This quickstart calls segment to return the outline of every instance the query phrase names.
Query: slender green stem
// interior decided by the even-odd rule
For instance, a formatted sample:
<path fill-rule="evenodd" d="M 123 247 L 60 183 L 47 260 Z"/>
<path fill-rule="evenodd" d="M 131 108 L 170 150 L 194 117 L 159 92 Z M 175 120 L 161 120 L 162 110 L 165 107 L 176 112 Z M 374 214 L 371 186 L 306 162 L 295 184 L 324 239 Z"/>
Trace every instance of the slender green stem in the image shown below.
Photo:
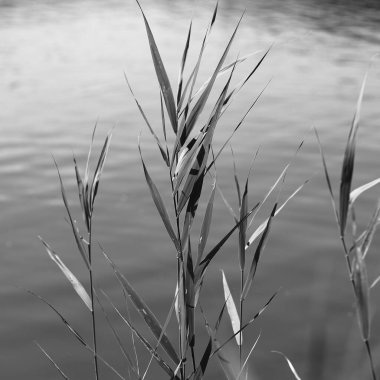
<path fill-rule="evenodd" d="M 370 345 L 369 340 L 365 340 L 365 344 L 367 349 L 367 353 L 369 358 L 371 368 L 372 378 L 373 380 L 377 380 L 376 374 L 375 372 L 373 360 L 372 353 Z"/>
<path fill-rule="evenodd" d="M 93 343 L 94 349 L 94 361 L 95 379 L 98 380 L 99 378 L 98 363 L 97 354 L 97 350 L 96 327 L 95 315 L 94 304 L 94 297 L 93 284 L 92 261 L 92 224 L 90 219 L 89 228 L 89 243 L 88 248 L 89 264 L 90 268 L 89 270 L 90 284 L 90 288 L 91 304 L 92 308 L 91 312 L 92 320 Z"/>

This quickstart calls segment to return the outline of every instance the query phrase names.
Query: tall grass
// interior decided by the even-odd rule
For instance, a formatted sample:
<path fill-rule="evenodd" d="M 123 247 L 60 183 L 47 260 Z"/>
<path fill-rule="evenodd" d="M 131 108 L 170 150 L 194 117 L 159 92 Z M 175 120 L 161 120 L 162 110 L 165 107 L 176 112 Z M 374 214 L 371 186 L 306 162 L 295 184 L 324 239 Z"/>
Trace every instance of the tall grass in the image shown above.
<path fill-rule="evenodd" d="M 216 166 L 218 158 L 240 127 L 263 93 L 264 88 L 232 130 L 230 136 L 218 151 L 213 150 L 213 138 L 220 120 L 240 91 L 261 66 L 270 51 L 270 48 L 260 56 L 247 76 L 233 88 L 232 81 L 241 63 L 249 57 L 237 58 L 225 63 L 243 17 L 239 19 L 210 78 L 198 88 L 197 80 L 202 64 L 202 57 L 217 16 L 218 9 L 216 5 L 207 28 L 194 66 L 187 70 L 191 73 L 186 77 L 185 70 L 192 33 L 192 24 L 190 23 L 180 65 L 177 90 L 173 90 L 152 31 L 141 5 L 137 1 L 145 26 L 153 63 L 160 89 L 162 137 L 155 131 L 134 93 L 127 75 L 126 82 L 147 127 L 157 145 L 162 164 L 167 170 L 167 186 L 171 195 L 171 207 L 167 206 L 144 160 L 143 151 L 139 140 L 138 145 L 143 174 L 154 204 L 170 239 L 176 259 L 176 290 L 166 320 L 162 323 L 113 262 L 110 254 L 101 248 L 106 261 L 110 266 L 126 298 L 127 304 L 132 304 L 155 339 L 148 339 L 145 333 L 140 332 L 129 317 L 110 297 L 95 286 L 92 257 L 94 240 L 93 231 L 95 201 L 111 138 L 111 132 L 106 138 L 92 174 L 90 170 L 95 129 L 93 133 L 83 177 L 74 156 L 74 165 L 79 198 L 83 216 L 83 226 L 79 226 L 72 214 L 66 195 L 64 185 L 57 165 L 62 197 L 77 247 L 88 273 L 89 289 L 85 288 L 44 239 L 40 238 L 47 252 L 69 281 L 88 309 L 92 332 L 92 342 L 88 343 L 49 301 L 30 292 L 48 305 L 59 317 L 70 332 L 93 355 L 94 379 L 102 378 L 99 366 L 107 366 L 120 380 L 127 377 L 100 355 L 97 345 L 97 314 L 101 312 L 109 325 L 128 366 L 128 378 L 142 379 L 156 376 L 149 371 L 154 360 L 169 379 L 183 380 L 204 378 L 211 358 L 218 361 L 227 379 L 249 379 L 248 362 L 261 336 L 250 342 L 246 340 L 245 330 L 255 322 L 278 294 L 268 295 L 268 301 L 252 316 L 246 312 L 245 303 L 249 300 L 250 292 L 276 216 L 307 182 L 303 183 L 280 204 L 278 200 L 282 185 L 291 162 L 284 168 L 261 202 L 251 205 L 249 198 L 249 182 L 256 155 L 242 185 L 239 181 L 234 161 L 234 177 L 238 207 L 237 213 L 227 201 L 218 185 Z M 343 161 L 339 203 L 337 208 L 324 156 L 321 148 L 323 166 L 337 222 L 357 305 L 359 325 L 368 354 L 373 380 L 376 376 L 370 342 L 369 284 L 366 272 L 365 258 L 379 219 L 380 205 L 376 210 L 366 230 L 358 235 L 354 215 L 354 201 L 366 190 L 380 181 L 376 180 L 355 190 L 351 190 L 360 107 L 364 89 L 364 81 L 350 132 Z M 222 271 L 220 289 L 224 296 L 216 323 L 210 323 L 200 304 L 199 299 L 208 269 L 227 241 L 236 235 L 237 265 L 240 272 L 240 285 L 238 303 L 233 298 L 226 274 Z M 220 195 L 232 216 L 233 224 L 215 246 L 206 248 L 213 221 L 213 209 L 216 192 Z M 111 323 L 104 306 L 106 301 L 132 336 L 133 356 L 124 348 L 122 336 Z M 250 230 L 253 220 L 274 191 L 278 193 L 276 202 L 270 206 L 271 212 L 255 231 Z M 233 331 L 222 343 L 217 332 L 225 315 L 227 315 Z M 240 364 L 236 367 L 223 350 L 231 340 L 235 342 Z M 211 188 L 204 214 L 198 215 L 198 204 L 202 195 Z M 174 341 L 166 332 L 174 313 L 176 319 L 177 333 Z M 38 344 L 41 350 L 63 378 L 69 379 L 47 351 Z M 140 345 L 146 350 L 150 359 L 144 369 L 138 355 Z M 224 85 L 209 108 L 211 95 L 217 81 Z M 201 228 L 198 237 L 192 230 L 194 218 L 200 218 Z M 352 227 L 352 245 L 347 243 L 347 223 Z M 300 378 L 289 359 L 285 357 L 295 378 Z M 199 331 L 197 319 L 204 322 L 204 330 Z M 207 342 L 205 346 L 200 338 L 207 331 Z M 203 117 L 206 109 L 211 109 L 211 113 Z M 169 133 L 174 134 L 172 139 L 166 138 Z M 252 249 L 253 255 L 246 255 Z"/>

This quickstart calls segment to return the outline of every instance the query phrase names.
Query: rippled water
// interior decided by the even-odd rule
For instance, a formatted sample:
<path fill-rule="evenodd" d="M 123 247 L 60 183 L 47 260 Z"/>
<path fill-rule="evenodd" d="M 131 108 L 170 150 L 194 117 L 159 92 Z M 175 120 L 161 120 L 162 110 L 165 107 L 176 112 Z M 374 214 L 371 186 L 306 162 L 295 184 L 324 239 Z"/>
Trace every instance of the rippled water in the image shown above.
<path fill-rule="evenodd" d="M 81 349 L 52 312 L 43 304 L 30 297 L 21 288 L 32 289 L 47 298 L 90 340 L 89 316 L 64 278 L 43 251 L 37 236 L 45 237 L 85 284 L 85 272 L 77 254 L 60 197 L 59 184 L 51 155 L 59 164 L 74 213 L 80 218 L 72 160 L 73 151 L 83 168 L 93 126 L 98 119 L 97 149 L 110 127 L 116 126 L 98 198 L 94 226 L 96 237 L 163 321 L 170 304 L 175 282 L 175 256 L 145 184 L 137 150 L 137 136 L 142 131 L 142 150 L 152 176 L 163 193 L 167 190 L 165 167 L 123 80 L 125 71 L 154 128 L 159 128 L 159 96 L 143 23 L 136 4 L 131 1 L 0 1 L 0 172 L 1 176 L 0 207 L 1 254 L 0 259 L 0 370 L 2 379 L 58 379 L 56 372 L 33 344 L 34 339 L 42 344 L 72 378 L 91 378 L 91 356 Z M 310 127 L 318 127 L 336 190 L 338 186 L 341 159 L 361 82 L 371 57 L 380 51 L 380 11 L 378 1 L 222 1 L 217 22 L 208 46 L 201 78 L 206 79 L 215 65 L 243 9 L 248 8 L 229 59 L 275 45 L 267 60 L 224 116 L 215 137 L 215 146 L 220 147 L 260 90 L 272 79 L 269 87 L 232 141 L 240 179 L 245 177 L 254 152 L 260 147 L 251 182 L 250 204 L 260 200 L 292 156 L 301 140 L 306 139 L 292 166 L 281 193 L 282 200 L 306 179 L 312 179 L 274 222 L 271 238 L 261 262 L 246 313 L 250 316 L 281 286 L 277 299 L 248 334 L 253 341 L 261 330 L 261 339 L 252 359 L 252 373 L 255 379 L 292 379 L 284 360 L 269 351 L 281 350 L 292 359 L 303 379 L 340 378 L 369 378 L 366 358 L 357 329 L 350 287 L 321 167 L 318 149 Z M 213 7 L 213 2 L 167 1 L 143 3 L 173 84 L 176 78 L 189 19 L 194 18 L 193 43 L 190 50 L 193 64 Z M 371 68 L 362 111 L 362 125 L 359 131 L 354 186 L 359 185 L 380 176 L 379 165 L 380 76 L 379 61 L 375 59 Z M 234 291 L 239 288 L 236 247 L 231 240 L 211 269 L 201 302 L 212 321 L 223 301 L 219 268 L 224 268 Z M 236 207 L 231 155 L 228 148 L 218 162 L 218 181 L 227 199 Z M 234 222 L 218 196 L 210 245 L 216 243 Z M 97 253 L 95 265 L 99 285 L 118 299 L 118 286 L 104 260 Z M 100 338 L 103 355 L 120 368 L 124 366 L 105 322 L 101 320 Z M 358 204 L 358 222 L 364 226 L 377 199 L 377 190 L 372 190 Z M 372 290 L 375 358 L 379 358 L 379 320 L 376 305 L 380 290 Z M 379 261 L 375 247 L 369 258 L 369 274 L 372 279 L 379 273 Z M 255 57 L 240 67 L 245 74 L 256 61 Z M 210 369 L 209 376 L 216 379 L 220 374 L 216 366 Z M 270 208 L 259 215 L 258 224 L 265 218 Z M 222 334 L 226 338 L 230 331 L 226 322 Z M 104 378 L 111 379 L 112 375 L 105 371 Z M 375 236 L 374 247 L 380 242 Z"/>

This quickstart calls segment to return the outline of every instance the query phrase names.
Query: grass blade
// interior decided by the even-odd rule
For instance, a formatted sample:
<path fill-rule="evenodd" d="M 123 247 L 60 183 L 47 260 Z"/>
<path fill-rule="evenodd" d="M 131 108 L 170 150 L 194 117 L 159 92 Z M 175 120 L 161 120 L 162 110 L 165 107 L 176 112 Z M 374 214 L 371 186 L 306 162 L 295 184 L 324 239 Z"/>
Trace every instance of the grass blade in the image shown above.
<path fill-rule="evenodd" d="M 176 107 L 172 90 L 169 79 L 168 77 L 158 49 L 153 35 L 151 29 L 140 4 L 138 0 L 136 0 L 139 7 L 143 16 L 147 34 L 152 58 L 157 78 L 159 83 L 169 117 L 173 130 L 176 135 L 177 132 L 177 114 Z"/>
<path fill-rule="evenodd" d="M 54 360 L 40 344 L 36 341 L 34 341 L 35 344 L 41 351 L 46 357 L 54 366 L 58 372 L 61 376 L 63 378 L 67 380 L 69 380 L 69 377 L 62 371 L 58 365 Z"/>
<path fill-rule="evenodd" d="M 254 343 L 251 348 L 239 372 L 237 378 L 236 376 L 236 380 L 239 380 L 241 375 L 242 375 L 244 370 L 247 365 L 249 359 L 259 340 L 261 335 L 259 333 L 259 335 Z"/>
<path fill-rule="evenodd" d="M 226 57 L 239 26 L 243 15 L 242 15 L 235 29 L 215 70 L 209 83 L 204 91 L 201 95 L 191 111 L 182 129 L 178 131 L 179 141 L 177 137 L 177 139 L 174 152 L 176 153 L 179 149 L 185 142 L 193 128 L 199 116 L 203 110 L 215 81 L 218 73 Z"/>
<path fill-rule="evenodd" d="M 363 80 L 359 96 L 356 109 L 350 130 L 344 155 L 341 174 L 340 194 L 339 201 L 339 209 L 340 231 L 341 236 L 343 237 L 345 233 L 348 211 L 352 179 L 354 167 L 355 153 L 356 137 L 359 125 L 360 113 L 364 90 L 368 73 L 367 72 Z"/>
<path fill-rule="evenodd" d="M 207 205 L 202 225 L 200 235 L 198 246 L 198 255 L 196 265 L 198 265 L 202 258 L 203 254 L 207 241 L 210 229 L 211 222 L 212 218 L 214 199 L 215 197 L 216 181 L 214 181 L 211 194 L 208 202 Z"/>
<path fill-rule="evenodd" d="M 234 226 L 219 242 L 206 256 L 200 263 L 196 270 L 195 274 L 196 282 L 201 279 L 201 278 L 211 261 L 226 242 L 237 228 L 250 216 L 259 205 L 259 203 L 258 202 L 244 217 L 244 218 L 237 222 Z"/>
<path fill-rule="evenodd" d="M 159 339 L 162 333 L 162 328 L 158 320 L 143 300 L 137 293 L 132 286 L 127 280 L 120 272 L 116 266 L 106 253 L 103 250 L 103 254 L 111 266 L 113 270 L 115 275 L 122 287 L 129 296 L 132 302 L 137 310 L 143 318 L 149 328 L 155 337 Z M 178 357 L 168 337 L 164 333 L 161 339 L 161 346 L 173 361 L 177 365 L 179 361 Z"/>
<path fill-rule="evenodd" d="M 188 52 L 190 41 L 192 26 L 192 22 L 191 20 L 189 27 L 188 33 L 182 57 L 178 83 L 177 102 L 177 107 L 179 105 L 182 93 L 183 79 L 183 74 Z"/>
<path fill-rule="evenodd" d="M 330 198 L 334 212 L 335 217 L 338 225 L 340 225 L 339 219 L 339 215 L 337 209 L 333 192 L 329 174 L 328 171 L 326 162 L 322 147 L 317 130 L 315 127 L 314 130 L 317 140 L 321 156 L 325 177 L 329 192 L 330 196 Z"/>
<path fill-rule="evenodd" d="M 169 160 L 168 156 L 166 152 L 163 148 L 161 143 L 158 137 L 154 131 L 141 106 L 134 93 L 127 77 L 125 73 L 124 72 L 125 79 L 129 88 L 129 89 L 142 116 L 150 132 L 155 140 L 160 151 L 162 157 L 167 165 L 168 167 L 169 165 Z M 162 112 L 163 127 L 165 125 L 164 120 L 164 116 Z"/>
<path fill-rule="evenodd" d="M 210 337 L 207 345 L 201 360 L 200 364 L 197 369 L 194 375 L 194 380 L 200 380 L 202 379 L 207 367 L 211 355 L 212 349 L 212 338 Z"/>
<path fill-rule="evenodd" d="M 53 158 L 58 174 L 60 183 L 61 191 L 62 198 L 68 215 L 69 217 L 70 224 L 72 228 L 73 234 L 79 251 L 85 263 L 88 270 L 90 270 L 90 266 L 88 260 L 85 247 L 84 246 L 83 242 L 80 236 L 77 228 L 72 217 L 66 195 L 61 175 L 57 164 L 54 158 Z"/>
<path fill-rule="evenodd" d="M 276 296 L 278 292 L 275 292 L 269 299 L 253 317 L 239 329 L 236 333 L 231 336 L 213 352 L 211 356 L 213 356 L 218 353 L 221 349 L 223 349 L 225 345 L 229 343 L 232 339 L 234 339 L 236 335 L 240 333 L 253 323 L 266 309 Z"/>
<path fill-rule="evenodd" d="M 60 258 L 44 240 L 39 236 L 39 238 L 44 246 L 50 258 L 54 261 L 65 276 L 71 284 L 76 292 L 90 311 L 92 311 L 92 303 L 90 298 L 87 292 L 83 286 L 76 277 L 67 267 Z"/>
<path fill-rule="evenodd" d="M 374 186 L 380 183 L 380 178 L 378 178 L 374 180 L 357 188 L 350 193 L 350 204 L 352 205 L 362 193 L 368 190 Z"/>
<path fill-rule="evenodd" d="M 285 361 L 286 360 L 289 367 L 293 375 L 296 380 L 301 380 L 300 376 L 297 373 L 293 365 L 287 356 L 282 353 L 282 352 L 277 351 L 273 351 L 271 352 L 279 354 L 284 357 Z"/>
<path fill-rule="evenodd" d="M 277 206 L 277 202 L 273 208 L 265 228 L 262 236 L 255 252 L 248 276 L 247 277 L 241 296 L 241 300 L 245 300 L 250 289 L 255 275 L 258 263 L 261 253 L 265 248 L 267 242 L 270 229 L 272 220 L 275 215 L 276 210 Z"/>
<path fill-rule="evenodd" d="M 93 180 L 91 186 L 91 195 L 90 199 L 91 211 L 92 212 L 94 204 L 95 199 L 98 191 L 99 181 L 100 183 L 100 177 L 102 173 L 107 155 L 109 148 L 111 140 L 112 134 L 113 133 L 109 132 L 106 138 L 100 154 L 96 168 L 94 174 Z"/>
<path fill-rule="evenodd" d="M 139 142 L 138 147 L 143 167 L 144 173 L 152 198 L 159 213 L 167 231 L 176 248 L 177 252 L 180 250 L 178 241 L 171 224 L 169 217 L 162 199 L 157 188 L 154 183 L 149 174 L 142 156 L 140 145 Z"/>
<path fill-rule="evenodd" d="M 255 231 L 251 236 L 248 241 L 245 249 L 249 249 L 247 248 L 258 238 L 265 229 L 266 224 L 267 226 L 268 219 L 266 219 Z M 294 196 L 310 181 L 308 180 L 307 180 L 295 190 L 283 203 L 277 210 L 274 215 L 274 218 L 279 213 Z"/>
<path fill-rule="evenodd" d="M 227 308 L 228 314 L 230 318 L 232 329 L 234 333 L 238 332 L 240 328 L 240 319 L 232 296 L 225 275 L 224 271 L 222 269 L 222 279 L 223 283 L 224 297 Z M 242 344 L 243 340 L 242 334 L 238 333 L 235 337 L 238 346 Z"/>
<path fill-rule="evenodd" d="M 365 232 L 366 232 L 362 243 L 361 248 L 363 259 L 366 257 L 377 227 L 380 222 L 379 220 L 380 212 L 380 201 L 379 201 L 376 209 L 372 216 L 372 217 L 367 228 Z"/>
<path fill-rule="evenodd" d="M 352 279 L 354 286 L 357 309 L 358 320 L 360 328 L 363 341 L 368 341 L 370 334 L 370 313 L 369 290 L 369 286 L 367 272 L 365 263 L 360 248 L 356 246 L 355 253 L 352 265 Z"/>

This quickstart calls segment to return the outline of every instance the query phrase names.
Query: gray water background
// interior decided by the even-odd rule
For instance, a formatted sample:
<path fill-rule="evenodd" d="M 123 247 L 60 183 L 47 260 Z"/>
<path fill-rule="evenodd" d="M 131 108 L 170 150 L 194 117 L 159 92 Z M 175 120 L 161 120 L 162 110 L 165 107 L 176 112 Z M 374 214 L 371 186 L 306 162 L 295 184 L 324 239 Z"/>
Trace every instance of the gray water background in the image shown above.
<path fill-rule="evenodd" d="M 175 254 L 147 189 L 137 151 L 137 135 L 143 130 L 141 144 L 147 165 L 168 206 L 170 202 L 165 168 L 124 81 L 125 72 L 154 127 L 161 137 L 158 89 L 142 18 L 134 1 L 0 1 L 0 211 L 0 379 L 59 379 L 58 374 L 32 342 L 37 340 L 73 379 L 92 379 L 91 355 L 82 349 L 51 310 L 21 289 L 31 289 L 51 301 L 90 342 L 91 332 L 88 312 L 58 269 L 48 258 L 37 236 L 41 236 L 51 244 L 67 265 L 88 286 L 87 278 L 67 223 L 52 154 L 58 162 L 75 217 L 81 220 L 72 161 L 73 151 L 83 169 L 94 123 L 99 120 L 95 146 L 97 153 L 108 130 L 116 125 L 97 201 L 94 226 L 95 240 L 102 244 L 163 322 L 174 292 L 176 271 Z M 284 360 L 270 350 L 280 350 L 290 357 L 303 379 L 369 379 L 367 361 L 357 328 L 352 293 L 323 175 L 318 148 L 311 127 L 317 126 L 323 144 L 334 187 L 338 193 L 341 160 L 362 79 L 372 56 L 380 51 L 380 10 L 378 1 L 300 1 L 259 0 L 246 2 L 221 1 L 218 18 L 207 48 L 201 79 L 210 75 L 243 9 L 247 9 L 229 59 L 274 46 L 268 58 L 222 119 L 215 136 L 215 147 L 220 147 L 255 97 L 271 78 L 271 83 L 232 141 L 240 181 L 245 179 L 254 153 L 260 147 L 250 184 L 250 205 L 261 200 L 304 138 L 306 142 L 291 166 L 280 196 L 281 201 L 308 178 L 309 183 L 276 219 L 245 311 L 248 319 L 276 290 L 281 289 L 275 301 L 255 325 L 247 332 L 246 341 L 254 341 L 260 332 L 261 338 L 252 358 L 250 370 L 252 379 L 293 379 Z M 161 1 L 143 3 L 174 88 L 189 20 L 194 20 L 190 62 L 194 62 L 213 8 L 213 2 Z M 379 60 L 374 59 L 364 98 L 357 148 L 354 188 L 380 176 L 379 162 L 380 78 Z M 220 268 L 224 268 L 236 300 L 239 281 L 235 236 L 211 266 L 201 301 L 210 321 L 214 321 L 223 301 Z M 218 181 L 228 201 L 237 209 L 230 150 L 226 149 L 218 163 Z M 101 354 L 126 374 L 125 365 L 105 321 L 99 317 Z M 95 251 L 96 283 L 121 303 L 120 290 L 103 258 Z M 217 195 L 209 248 L 233 225 L 233 219 Z M 357 208 L 359 226 L 365 225 L 376 203 L 379 191 L 375 188 L 362 197 Z M 380 354 L 378 305 L 379 288 L 372 290 L 373 346 L 377 365 Z M 379 237 L 375 237 L 373 248 L 368 258 L 369 278 L 373 279 L 380 273 Z M 241 65 L 241 74 L 236 75 L 235 84 L 256 63 L 259 55 Z M 275 199 L 275 195 L 259 215 L 256 226 L 266 218 Z M 221 374 L 217 365 L 211 365 L 207 378 L 219 378 Z M 232 332 L 226 320 L 222 325 L 221 341 Z M 161 378 L 161 371 L 153 366 L 152 378 Z M 173 323 L 168 330 L 173 339 L 176 333 Z M 229 354 L 236 359 L 236 350 L 232 343 Z M 118 327 L 121 323 L 110 311 L 111 318 Z M 104 378 L 113 379 L 112 374 L 103 369 Z M 128 333 L 123 332 L 126 345 L 130 346 Z M 134 316 L 136 325 L 143 329 L 143 324 Z M 204 212 L 204 198 L 199 212 Z"/>

